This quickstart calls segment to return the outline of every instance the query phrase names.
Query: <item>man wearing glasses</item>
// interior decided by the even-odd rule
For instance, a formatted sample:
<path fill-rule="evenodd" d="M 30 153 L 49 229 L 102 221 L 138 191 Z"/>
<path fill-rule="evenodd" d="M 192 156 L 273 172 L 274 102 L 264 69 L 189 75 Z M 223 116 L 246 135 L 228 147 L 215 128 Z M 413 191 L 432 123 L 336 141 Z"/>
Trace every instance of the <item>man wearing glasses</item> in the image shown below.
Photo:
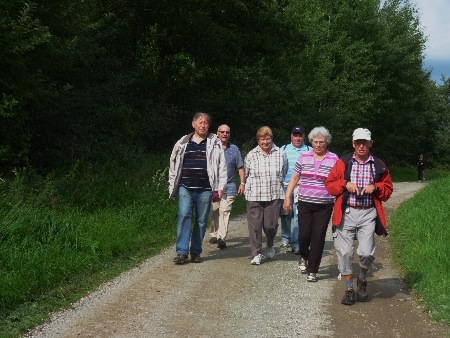
<path fill-rule="evenodd" d="M 227 185 L 221 198 L 213 198 L 211 212 L 210 244 L 217 244 L 219 249 L 226 249 L 226 244 L 225 239 L 227 234 L 230 214 L 232 206 L 237 194 L 243 194 L 245 189 L 244 166 L 239 148 L 235 145 L 229 142 L 230 134 L 230 127 L 225 124 L 218 127 L 217 135 L 222 144 L 222 148 L 224 152 L 227 169 Z M 240 181 L 239 187 L 236 186 L 236 169 L 239 175 Z"/>

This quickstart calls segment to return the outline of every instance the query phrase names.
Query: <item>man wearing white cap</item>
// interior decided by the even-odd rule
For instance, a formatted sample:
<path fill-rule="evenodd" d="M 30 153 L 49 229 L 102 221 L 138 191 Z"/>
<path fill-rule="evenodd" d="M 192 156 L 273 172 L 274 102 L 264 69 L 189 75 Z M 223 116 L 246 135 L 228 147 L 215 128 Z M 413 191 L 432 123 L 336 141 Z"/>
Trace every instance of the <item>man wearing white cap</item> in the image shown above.
<path fill-rule="evenodd" d="M 353 305 L 356 300 L 363 302 L 368 300 L 366 274 L 375 258 L 375 251 L 376 247 L 374 234 L 387 236 L 386 225 L 386 219 L 382 203 L 388 200 L 393 191 L 393 186 L 389 171 L 383 162 L 369 151 L 373 143 L 370 131 L 364 128 L 358 128 L 354 130 L 352 144 L 355 151 L 341 157 L 334 166 L 325 182 L 326 187 L 330 194 L 336 196 L 332 219 L 334 243 L 338 260 L 339 271 L 344 277 L 347 289 L 341 303 L 345 305 Z M 357 251 L 359 258 L 360 271 L 357 281 L 357 294 L 353 289 L 353 272 L 352 268 L 355 238 L 357 238 L 359 243 Z"/>

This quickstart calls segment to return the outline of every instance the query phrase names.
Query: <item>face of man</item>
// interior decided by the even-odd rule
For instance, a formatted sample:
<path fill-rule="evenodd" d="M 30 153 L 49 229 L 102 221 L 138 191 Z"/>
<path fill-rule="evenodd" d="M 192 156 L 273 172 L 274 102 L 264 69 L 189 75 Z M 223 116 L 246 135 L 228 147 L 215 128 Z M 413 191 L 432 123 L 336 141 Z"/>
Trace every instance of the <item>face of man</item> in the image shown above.
<path fill-rule="evenodd" d="M 302 146 L 304 139 L 304 135 L 300 133 L 296 133 L 292 134 L 291 132 L 291 141 L 294 147 L 296 148 L 300 148 Z"/>
<path fill-rule="evenodd" d="M 217 134 L 218 137 L 221 141 L 223 145 L 225 145 L 227 144 L 230 137 L 230 128 L 226 125 L 222 125 L 220 126 L 219 126 Z"/>
<path fill-rule="evenodd" d="M 202 116 L 203 117 L 200 117 L 195 121 L 192 122 L 192 127 L 194 128 L 195 134 L 202 138 L 206 137 L 207 134 L 209 129 L 209 124 L 208 119 Z"/>
<path fill-rule="evenodd" d="M 352 141 L 353 148 L 355 149 L 355 157 L 359 160 L 364 161 L 368 158 L 369 154 L 370 148 L 371 147 L 373 142 L 372 140 L 368 140 L 360 139 L 361 140 L 356 140 Z"/>

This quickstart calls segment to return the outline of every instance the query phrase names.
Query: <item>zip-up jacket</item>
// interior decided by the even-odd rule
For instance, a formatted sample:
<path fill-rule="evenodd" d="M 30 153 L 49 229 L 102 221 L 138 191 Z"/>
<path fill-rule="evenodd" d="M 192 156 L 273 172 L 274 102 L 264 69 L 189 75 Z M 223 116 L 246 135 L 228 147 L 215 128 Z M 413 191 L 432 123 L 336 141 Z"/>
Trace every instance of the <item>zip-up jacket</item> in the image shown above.
<path fill-rule="evenodd" d="M 226 188 L 227 180 L 227 171 L 224 153 L 222 149 L 222 145 L 220 140 L 216 135 L 211 133 L 207 136 L 206 149 L 207 171 L 212 191 L 223 190 Z M 188 143 L 194 133 L 189 134 L 184 136 L 176 142 L 170 158 L 169 173 L 169 198 L 176 197 L 178 194 L 178 186 L 181 178 L 181 174 L 185 152 Z"/>
<path fill-rule="evenodd" d="M 353 163 L 352 160 L 353 153 L 350 153 L 343 156 L 337 161 L 328 176 L 325 182 L 325 186 L 330 194 L 336 196 L 336 201 L 334 207 L 332 219 L 332 225 L 338 227 L 341 223 L 343 214 L 347 204 L 349 193 L 345 188 L 347 181 L 350 181 L 350 175 Z M 377 211 L 377 215 L 375 232 L 378 235 L 388 236 L 386 225 L 386 217 L 382 203 L 388 200 L 393 191 L 393 185 L 389 171 L 384 163 L 379 159 L 373 155 L 375 172 L 374 177 L 374 182 L 376 189 L 372 194 L 374 202 L 374 205 Z"/>

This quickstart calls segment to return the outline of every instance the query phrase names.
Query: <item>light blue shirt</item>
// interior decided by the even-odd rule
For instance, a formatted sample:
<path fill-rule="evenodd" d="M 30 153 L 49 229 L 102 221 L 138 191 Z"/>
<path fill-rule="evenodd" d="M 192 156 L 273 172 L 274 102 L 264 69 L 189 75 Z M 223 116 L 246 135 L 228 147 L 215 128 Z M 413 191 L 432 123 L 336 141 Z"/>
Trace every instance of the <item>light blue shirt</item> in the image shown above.
<path fill-rule="evenodd" d="M 293 169 L 301 153 L 311 150 L 312 148 L 304 143 L 302 145 L 299 149 L 293 146 L 292 142 L 289 144 L 281 147 L 281 149 L 285 152 L 288 159 L 288 164 L 289 162 L 287 174 L 284 179 L 284 183 L 288 184 L 292 175 Z"/>
<path fill-rule="evenodd" d="M 227 181 L 226 192 L 225 190 L 227 196 L 237 196 L 236 177 L 236 170 L 244 166 L 244 165 L 239 148 L 235 144 L 228 143 L 226 148 L 224 150 L 225 159 L 227 168 L 227 174 L 228 176 Z"/>

